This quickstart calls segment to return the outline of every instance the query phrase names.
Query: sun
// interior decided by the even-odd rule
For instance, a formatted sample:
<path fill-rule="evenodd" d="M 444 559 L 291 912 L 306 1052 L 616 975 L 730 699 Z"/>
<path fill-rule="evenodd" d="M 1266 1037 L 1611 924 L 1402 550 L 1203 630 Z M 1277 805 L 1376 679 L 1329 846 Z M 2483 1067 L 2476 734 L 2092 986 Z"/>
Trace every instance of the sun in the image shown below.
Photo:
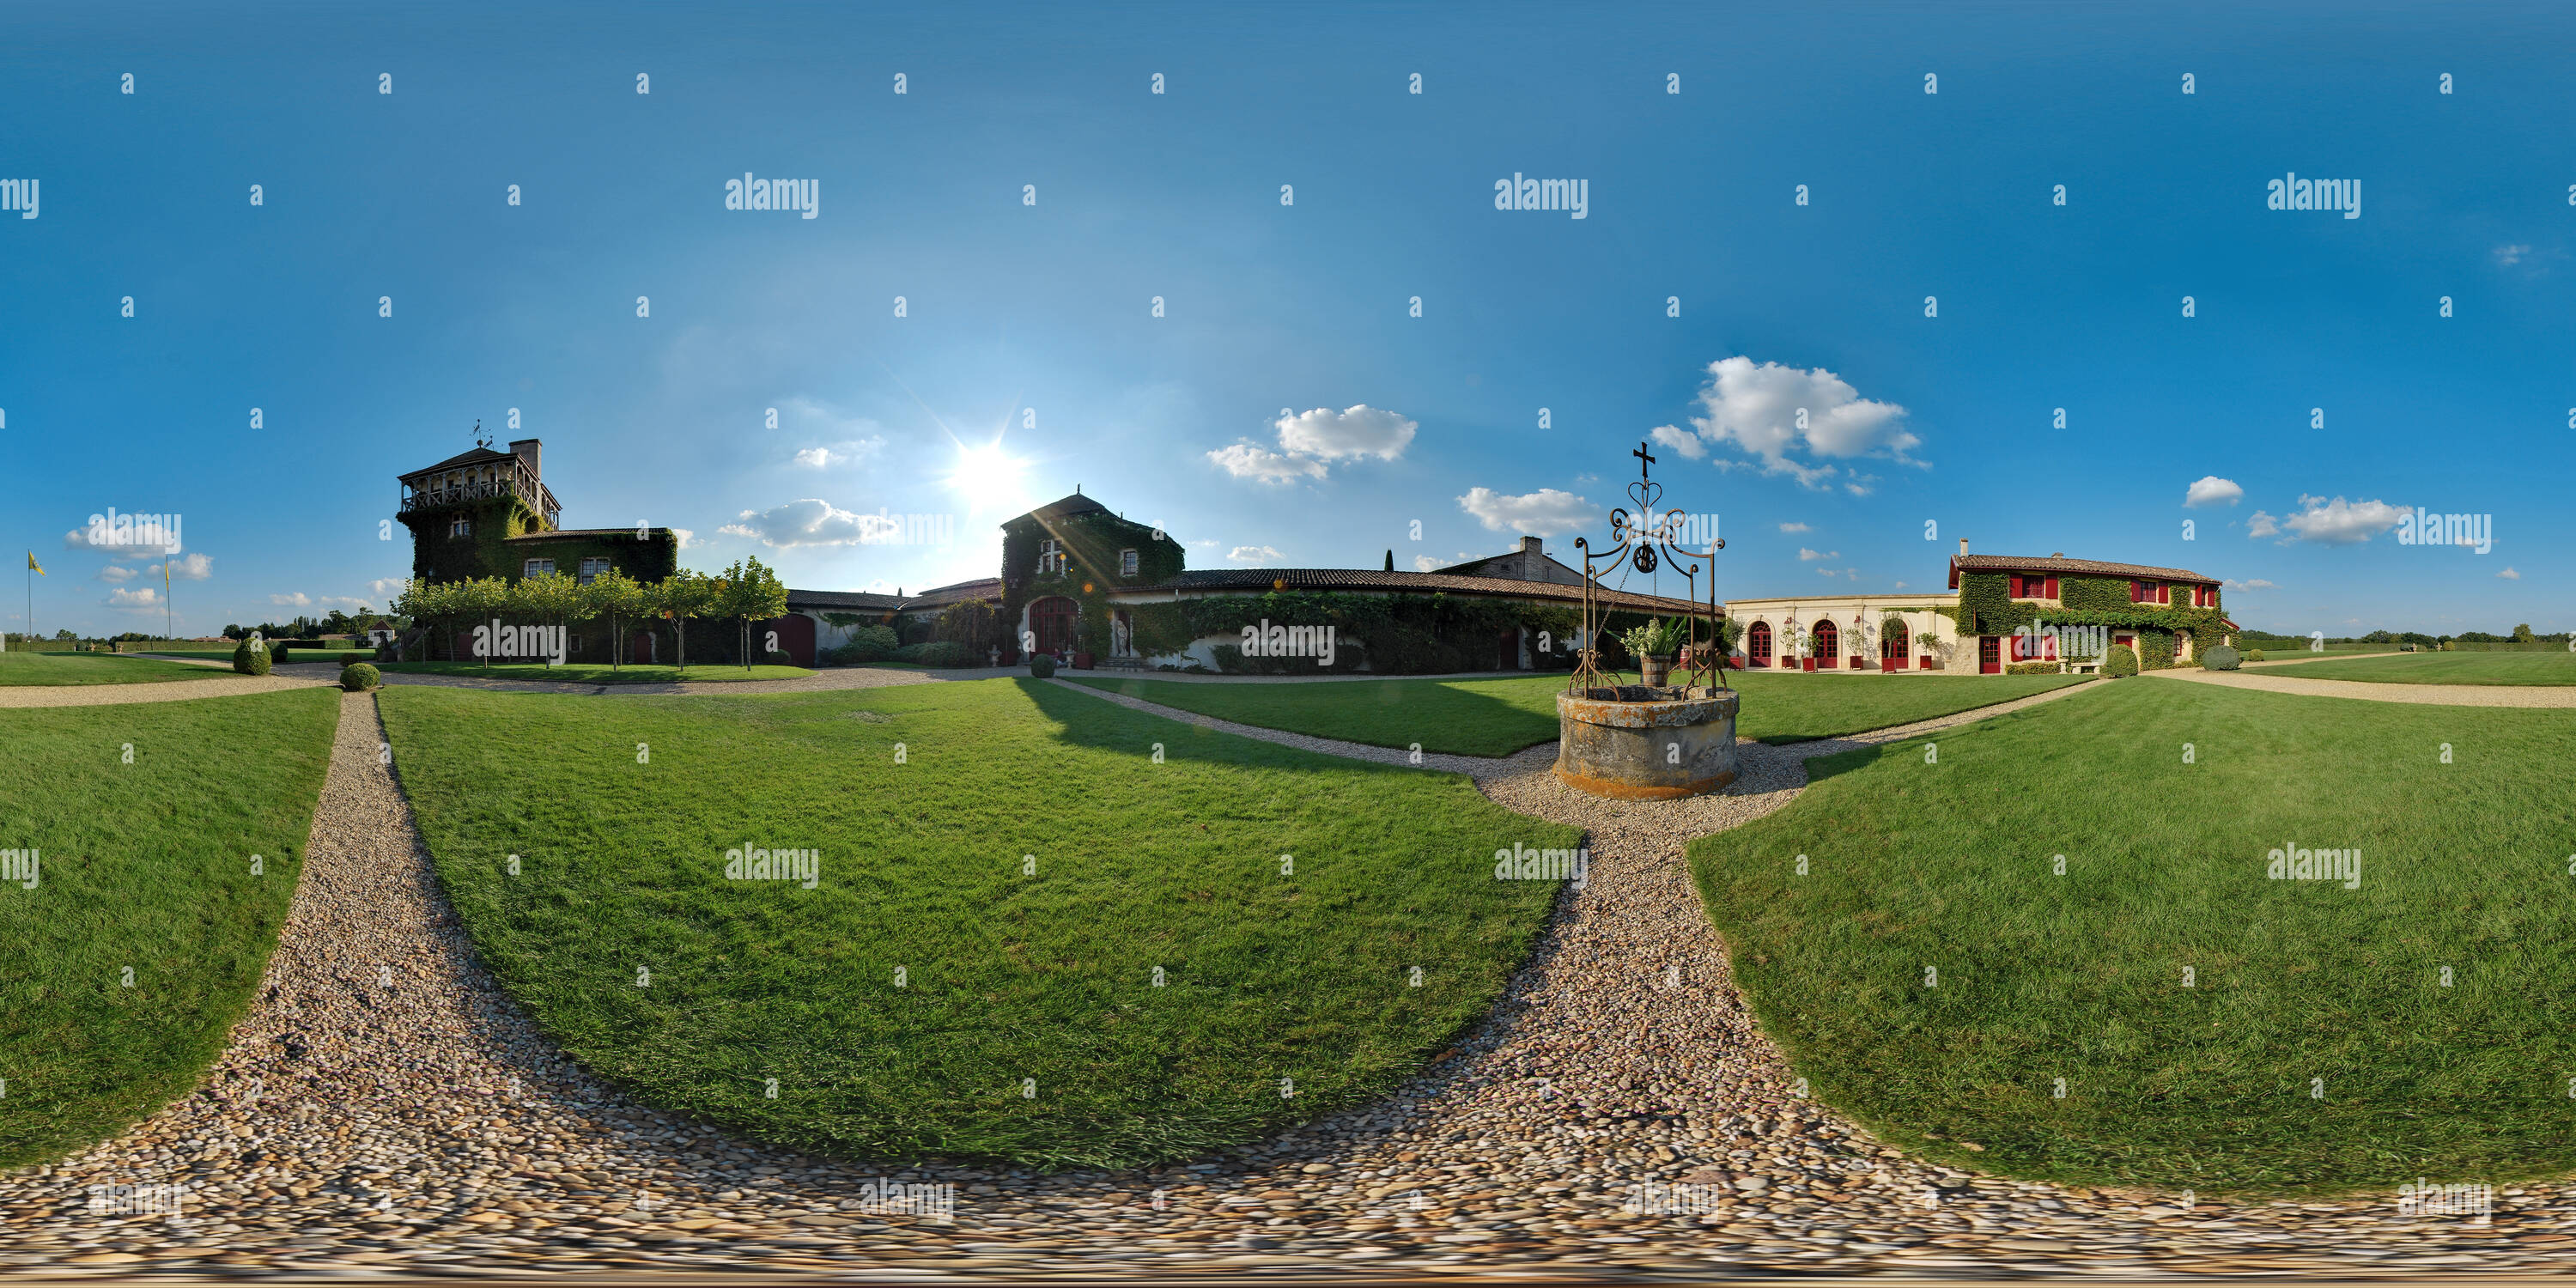
<path fill-rule="evenodd" d="M 979 445 L 959 444 L 956 463 L 947 480 L 950 486 L 970 497 L 970 509 L 979 513 L 988 508 L 1011 508 L 1023 502 L 1025 461 L 1008 455 L 997 438 L 990 444 Z"/>

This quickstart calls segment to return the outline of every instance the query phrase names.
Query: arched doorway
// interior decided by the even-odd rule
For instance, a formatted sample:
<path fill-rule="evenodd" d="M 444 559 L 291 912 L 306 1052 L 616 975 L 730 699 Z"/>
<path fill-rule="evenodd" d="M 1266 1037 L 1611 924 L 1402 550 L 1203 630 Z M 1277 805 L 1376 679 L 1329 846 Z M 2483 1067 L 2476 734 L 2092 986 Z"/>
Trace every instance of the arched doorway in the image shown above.
<path fill-rule="evenodd" d="M 1054 656 L 1060 661 L 1069 658 L 1074 646 L 1079 607 L 1076 601 L 1066 597 L 1056 596 L 1035 600 L 1029 607 L 1030 630 L 1035 638 L 1036 651 Z"/>
<path fill-rule="evenodd" d="M 1902 669 L 1908 665 L 1910 649 L 1910 635 L 1907 625 L 1900 619 L 1891 618 L 1883 625 L 1880 649 L 1883 669 Z"/>
<path fill-rule="evenodd" d="M 1746 634 L 1747 657 L 1751 665 L 1757 667 L 1770 666 L 1773 652 L 1773 631 L 1767 622 L 1757 621 L 1750 625 Z"/>
<path fill-rule="evenodd" d="M 1830 619 L 1821 619 L 1816 624 L 1813 634 L 1813 654 L 1820 669 L 1836 665 L 1839 655 L 1839 628 Z"/>

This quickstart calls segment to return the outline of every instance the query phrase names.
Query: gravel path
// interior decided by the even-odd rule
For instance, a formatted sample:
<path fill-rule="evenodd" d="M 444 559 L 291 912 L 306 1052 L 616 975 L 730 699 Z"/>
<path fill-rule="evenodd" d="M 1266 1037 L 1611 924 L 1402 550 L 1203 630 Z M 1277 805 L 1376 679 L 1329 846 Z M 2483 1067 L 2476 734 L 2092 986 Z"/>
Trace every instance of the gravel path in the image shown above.
<path fill-rule="evenodd" d="M 1626 804 L 1572 793 L 1549 775 L 1553 745 L 1498 760 L 1428 756 L 1512 808 L 1589 830 L 1593 863 L 1585 888 L 1564 890 L 1539 949 L 1483 1026 L 1389 1100 L 1214 1159 L 1144 1172 L 1052 1176 L 966 1166 L 888 1169 L 895 1181 L 955 1184 L 954 1222 L 867 1210 L 869 1170 L 756 1149 L 645 1109 L 593 1084 L 542 1039 L 480 969 L 436 886 L 400 787 L 375 756 L 383 733 L 370 695 L 348 697 L 300 891 L 259 999 L 199 1092 L 81 1158 L 0 1178 L 0 1272 L 216 1273 L 367 1268 L 467 1274 L 662 1269 L 1006 1276 L 1346 1271 L 1369 1276 L 1516 1269 L 1584 1279 L 1765 1271 L 1967 1275 L 2081 1265 L 2097 1273 L 2357 1271 L 2570 1266 L 2576 1228 L 2542 1187 L 2503 1190 L 2493 1227 L 2395 1217 L 2392 1203 L 2178 1207 L 2166 1196 L 2075 1192 L 1964 1175 L 1902 1157 L 1789 1090 L 1779 1057 L 1748 1018 L 1679 856 L 1688 838 L 1777 810 L 1803 789 L 1805 759 L 2091 692 L 2089 684 L 1895 730 L 1786 748 L 1747 744 L 1742 778 L 1726 795 Z M 87 1185 L 190 1184 L 184 1219 L 86 1212 Z M 1394 753 L 1165 712 L 1247 736 L 1382 759 Z"/>
<path fill-rule="evenodd" d="M 326 685 L 336 682 L 336 668 L 327 676 L 306 677 L 280 673 L 263 676 L 231 675 L 227 666 L 227 674 L 201 679 L 187 679 L 126 684 L 39 686 L 0 686 L 0 708 L 93 706 L 178 701 Z"/>
<path fill-rule="evenodd" d="M 2303 678 L 2285 674 L 2209 671 L 2195 667 L 2143 672 L 2142 675 L 2274 692 L 2400 703 L 2519 708 L 2576 708 L 2576 686 L 2431 685 Z"/>
<path fill-rule="evenodd" d="M 388 684 L 467 688 L 498 692 L 562 693 L 595 696 L 750 696 L 786 692 L 836 691 L 1003 677 L 1012 672 L 992 669 L 914 671 L 860 667 L 827 668 L 804 678 L 731 682 L 599 684 L 534 680 L 488 679 L 470 675 L 388 672 L 381 677 Z"/>

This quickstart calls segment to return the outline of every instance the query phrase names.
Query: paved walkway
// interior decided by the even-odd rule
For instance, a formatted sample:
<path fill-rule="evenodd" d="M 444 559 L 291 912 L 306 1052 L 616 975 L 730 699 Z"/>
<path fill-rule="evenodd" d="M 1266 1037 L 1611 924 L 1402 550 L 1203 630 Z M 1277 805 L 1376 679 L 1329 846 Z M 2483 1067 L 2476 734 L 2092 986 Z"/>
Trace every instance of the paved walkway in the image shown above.
<path fill-rule="evenodd" d="M 1997 1181 L 1907 1159 L 1792 1090 L 1778 1054 L 1752 1022 L 1681 857 L 1688 840 L 1776 811 L 1804 789 L 1806 759 L 2096 692 L 2089 684 L 1895 729 L 1788 747 L 1745 744 L 1742 778 L 1726 793 L 1670 802 L 1611 802 L 1572 792 L 1549 774 L 1553 744 L 1501 759 L 1426 757 L 1426 769 L 1456 769 L 1507 808 L 1586 829 L 1590 878 L 1563 890 L 1536 951 L 1485 1022 L 1390 1098 L 1212 1159 L 1142 1171 L 1038 1176 L 1004 1167 L 841 1165 L 741 1143 L 598 1086 L 545 1041 L 478 963 L 439 887 L 396 776 L 375 757 L 383 732 L 373 695 L 347 695 L 297 897 L 261 992 L 200 1090 L 121 1137 L 64 1163 L 0 1178 L 0 1272 L 236 1275 L 359 1268 L 448 1274 L 671 1270 L 997 1277 L 1302 1273 L 1416 1277 L 1482 1270 L 1630 1279 L 1768 1268 L 1790 1273 L 1997 1275 L 2082 1264 L 2127 1273 L 2387 1273 L 2461 1267 L 2569 1269 L 2576 1230 L 2549 1186 L 2502 1190 L 2494 1227 L 2391 1219 L 2387 1203 L 2235 1206 Z M 957 1186 L 954 1223 L 862 1210 L 862 1187 L 880 1177 Z M 183 1220 L 88 1213 L 88 1185 L 192 1184 Z M 1067 687 L 1225 732 L 1383 762 L 1404 753 L 1219 722 L 1078 686 Z M 1635 1211 L 1640 1186 L 1697 1185 L 1679 1214 Z"/>
<path fill-rule="evenodd" d="M 2190 667 L 2141 673 L 2147 676 L 2282 693 L 2358 699 L 2381 702 L 2516 708 L 2576 708 L 2576 686 L 2429 685 L 2304 678 L 2285 674 L 2209 671 Z"/>

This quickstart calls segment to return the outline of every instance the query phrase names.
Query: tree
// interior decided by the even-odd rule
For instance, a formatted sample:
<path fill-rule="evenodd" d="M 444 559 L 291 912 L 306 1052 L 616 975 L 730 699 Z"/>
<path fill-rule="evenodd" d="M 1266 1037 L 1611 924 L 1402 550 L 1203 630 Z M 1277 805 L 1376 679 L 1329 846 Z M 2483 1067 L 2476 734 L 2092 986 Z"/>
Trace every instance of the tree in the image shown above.
<path fill-rule="evenodd" d="M 735 562 L 716 581 L 717 595 L 714 615 L 738 619 L 743 661 L 746 670 L 752 666 L 751 635 L 752 622 L 783 616 L 786 610 L 786 589 L 773 571 L 762 565 L 756 556 Z"/>
<path fill-rule="evenodd" d="M 620 668 L 624 651 L 622 624 L 625 619 L 643 615 L 650 605 L 652 597 L 649 588 L 612 567 L 595 575 L 592 581 L 581 588 L 586 616 L 607 618 L 611 634 L 612 671 Z"/>
<path fill-rule="evenodd" d="M 715 597 L 714 583 L 703 574 L 681 568 L 654 586 L 648 610 L 670 622 L 675 637 L 675 666 L 685 671 L 685 641 L 687 620 L 706 614 Z"/>
<path fill-rule="evenodd" d="M 2519 643 L 2531 643 L 2536 642 L 2533 629 L 2528 623 L 2515 625 L 2512 634 L 2512 642 Z"/>
<path fill-rule="evenodd" d="M 449 611 L 455 616 L 467 619 L 479 627 L 511 605 L 511 587 L 505 578 L 493 577 L 462 579 L 447 584 Z M 483 652 L 484 670 L 489 671 L 491 649 L 487 647 Z"/>
<path fill-rule="evenodd" d="M 568 629 L 568 621 L 585 613 L 585 589 L 575 577 L 558 572 L 547 572 L 536 576 L 523 578 L 511 588 L 511 604 L 515 611 L 561 631 Z M 546 660 L 549 667 L 554 663 L 550 655 Z"/>
<path fill-rule="evenodd" d="M 1390 547 L 1386 552 L 1385 556 L 1384 571 L 1391 572 L 1395 570 L 1393 555 Z"/>

